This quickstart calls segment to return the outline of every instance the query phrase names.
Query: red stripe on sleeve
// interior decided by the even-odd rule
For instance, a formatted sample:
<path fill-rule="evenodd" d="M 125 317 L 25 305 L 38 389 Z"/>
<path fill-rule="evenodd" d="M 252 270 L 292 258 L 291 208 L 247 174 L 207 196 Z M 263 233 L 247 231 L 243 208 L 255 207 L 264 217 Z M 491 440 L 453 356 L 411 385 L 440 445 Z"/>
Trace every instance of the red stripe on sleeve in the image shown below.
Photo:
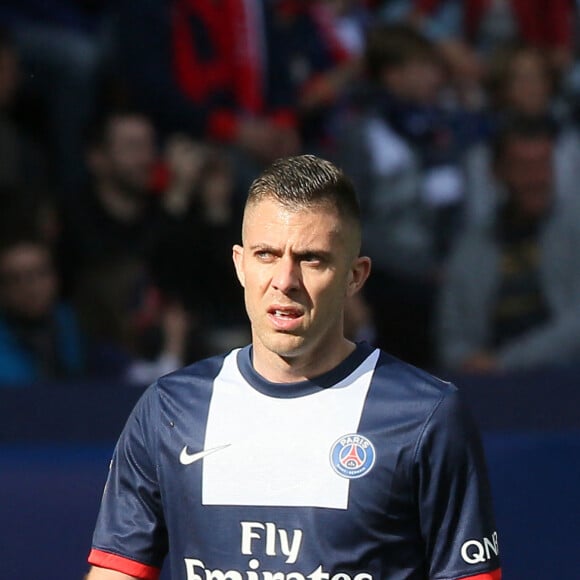
<path fill-rule="evenodd" d="M 469 576 L 463 577 L 457 580 L 501 580 L 502 576 L 501 570 L 499 568 L 493 571 L 475 575 L 476 576 Z"/>
<path fill-rule="evenodd" d="M 94 549 L 92 549 L 88 558 L 89 563 L 96 566 L 113 570 L 145 580 L 158 580 L 160 573 L 160 569 L 124 557 Z"/>

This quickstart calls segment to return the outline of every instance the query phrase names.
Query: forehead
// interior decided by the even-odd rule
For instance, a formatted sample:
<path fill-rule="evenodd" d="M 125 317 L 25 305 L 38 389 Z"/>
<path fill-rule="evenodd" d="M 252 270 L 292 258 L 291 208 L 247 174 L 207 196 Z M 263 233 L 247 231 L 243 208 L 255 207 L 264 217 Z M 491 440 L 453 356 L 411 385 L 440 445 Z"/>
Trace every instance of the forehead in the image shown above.
<path fill-rule="evenodd" d="M 306 246 L 314 244 L 330 244 L 337 241 L 342 241 L 348 228 L 338 211 L 331 203 L 322 203 L 306 207 L 289 207 L 284 205 L 272 198 L 266 198 L 249 204 L 245 210 L 243 226 L 243 235 L 244 243 L 266 243 L 280 245 L 287 241 L 299 246 Z"/>

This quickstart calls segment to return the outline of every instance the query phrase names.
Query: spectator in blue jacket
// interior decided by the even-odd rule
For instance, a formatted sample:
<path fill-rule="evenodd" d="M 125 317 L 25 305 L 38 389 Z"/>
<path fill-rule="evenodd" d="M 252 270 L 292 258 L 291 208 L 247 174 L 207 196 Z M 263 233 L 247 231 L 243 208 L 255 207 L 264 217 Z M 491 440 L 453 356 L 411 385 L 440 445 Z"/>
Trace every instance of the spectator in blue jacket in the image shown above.
<path fill-rule="evenodd" d="M 4 242 L 0 247 L 0 386 L 27 386 L 39 381 L 76 377 L 84 370 L 82 341 L 73 310 L 58 299 L 58 279 L 52 260 L 50 251 L 46 243 L 32 237 L 23 236 Z"/>

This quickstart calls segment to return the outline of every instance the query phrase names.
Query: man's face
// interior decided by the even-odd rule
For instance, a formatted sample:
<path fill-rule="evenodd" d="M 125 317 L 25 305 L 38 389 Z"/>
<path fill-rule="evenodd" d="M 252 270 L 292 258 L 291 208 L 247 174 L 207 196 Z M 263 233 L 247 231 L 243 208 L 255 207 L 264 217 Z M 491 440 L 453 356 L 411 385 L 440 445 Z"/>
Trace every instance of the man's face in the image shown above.
<path fill-rule="evenodd" d="M 103 149 L 99 166 L 104 175 L 129 193 L 142 194 L 148 191 L 156 155 L 154 130 L 151 124 L 145 118 L 137 116 L 115 117 L 110 122 L 107 138 Z"/>
<path fill-rule="evenodd" d="M 498 164 L 498 175 L 506 186 L 511 199 L 520 213 L 529 218 L 539 218 L 549 209 L 553 198 L 553 142 L 547 138 L 539 138 L 529 139 L 514 137 L 506 143 L 503 155 Z"/>
<path fill-rule="evenodd" d="M 254 355 L 265 360 L 272 360 L 272 355 L 288 359 L 300 357 L 302 361 L 312 361 L 330 351 L 343 341 L 343 308 L 346 297 L 355 294 L 368 275 L 368 259 L 356 257 L 356 236 L 333 207 L 324 205 L 309 209 L 289 210 L 272 199 L 265 199 L 248 208 L 245 215 L 243 230 L 243 247 L 235 246 L 233 255 L 237 274 L 245 290 L 246 306 L 252 327 Z"/>
<path fill-rule="evenodd" d="M 56 299 L 57 291 L 57 278 L 49 254 L 44 248 L 36 245 L 23 243 L 5 252 L 0 260 L 0 305 L 6 312 L 15 316 L 32 320 L 40 318 L 48 314 Z"/>

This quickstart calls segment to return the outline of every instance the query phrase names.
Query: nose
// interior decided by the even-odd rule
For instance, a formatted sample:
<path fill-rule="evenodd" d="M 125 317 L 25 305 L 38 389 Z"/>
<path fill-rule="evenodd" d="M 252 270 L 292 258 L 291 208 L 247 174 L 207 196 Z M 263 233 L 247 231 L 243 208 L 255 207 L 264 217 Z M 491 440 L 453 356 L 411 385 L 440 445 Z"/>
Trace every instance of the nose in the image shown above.
<path fill-rule="evenodd" d="M 301 280 L 299 265 L 298 263 L 288 256 L 282 256 L 277 262 L 275 266 L 272 278 L 272 286 L 277 290 L 286 293 L 296 289 L 300 286 L 300 278 Z"/>

